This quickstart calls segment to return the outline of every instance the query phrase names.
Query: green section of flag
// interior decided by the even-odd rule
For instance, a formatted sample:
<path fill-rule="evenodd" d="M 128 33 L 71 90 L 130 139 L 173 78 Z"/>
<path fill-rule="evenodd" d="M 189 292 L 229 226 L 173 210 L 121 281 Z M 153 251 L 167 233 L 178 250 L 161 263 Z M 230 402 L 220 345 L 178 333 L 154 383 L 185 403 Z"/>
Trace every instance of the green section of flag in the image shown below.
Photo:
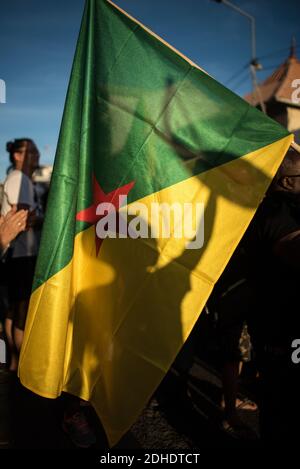
<path fill-rule="evenodd" d="M 288 131 L 249 105 L 203 72 L 196 68 L 132 20 L 104 0 L 87 0 L 76 51 L 57 150 L 46 219 L 36 273 L 34 289 L 65 266 L 72 258 L 74 236 L 88 225 L 74 221 L 77 213 L 92 204 L 92 179 L 93 173 L 106 194 L 134 180 L 135 184 L 128 197 L 129 203 L 190 177 L 246 154 L 286 136 Z"/>

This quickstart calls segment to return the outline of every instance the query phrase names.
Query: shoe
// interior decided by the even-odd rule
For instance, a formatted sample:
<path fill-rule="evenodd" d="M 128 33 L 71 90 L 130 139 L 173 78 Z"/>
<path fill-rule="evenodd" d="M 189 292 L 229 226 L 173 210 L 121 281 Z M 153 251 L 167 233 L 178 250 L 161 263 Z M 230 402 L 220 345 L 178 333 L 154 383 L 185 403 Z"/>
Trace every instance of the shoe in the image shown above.
<path fill-rule="evenodd" d="M 96 443 L 96 436 L 94 432 L 90 426 L 83 412 L 79 411 L 75 413 L 70 417 L 67 417 L 65 413 L 62 425 L 63 430 L 67 433 L 74 444 L 75 445 L 82 448 L 88 448 Z"/>
<path fill-rule="evenodd" d="M 242 410 L 253 411 L 253 412 L 258 410 L 258 408 L 257 404 L 248 398 L 246 397 L 241 397 L 236 399 L 236 409 Z M 225 409 L 225 403 L 224 398 L 222 398 L 220 406 L 223 409 Z"/>
<path fill-rule="evenodd" d="M 236 409 L 243 410 L 253 411 L 257 411 L 258 409 L 258 408 L 257 404 L 253 401 L 245 397 L 244 398 L 240 397 L 242 398 L 237 398 L 236 403 Z"/>

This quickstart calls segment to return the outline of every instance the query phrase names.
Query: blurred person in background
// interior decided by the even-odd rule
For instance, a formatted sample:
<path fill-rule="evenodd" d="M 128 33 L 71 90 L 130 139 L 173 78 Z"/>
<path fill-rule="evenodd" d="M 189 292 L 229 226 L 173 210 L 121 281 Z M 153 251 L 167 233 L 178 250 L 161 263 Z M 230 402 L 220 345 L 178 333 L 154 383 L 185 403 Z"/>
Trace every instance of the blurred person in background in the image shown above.
<path fill-rule="evenodd" d="M 4 183 L 1 213 L 5 218 L 14 205 L 19 210 L 28 211 L 27 225 L 25 231 L 19 234 L 11 244 L 7 254 L 6 267 L 9 307 L 5 315 L 5 330 L 9 349 L 10 363 L 9 370 L 16 371 L 18 364 L 18 356 L 22 344 L 26 318 L 27 314 L 40 238 L 43 216 L 39 209 L 38 199 L 32 179 L 32 175 L 39 165 L 40 154 L 33 140 L 26 138 L 21 138 L 7 143 L 7 148 L 11 165 L 10 170 Z"/>

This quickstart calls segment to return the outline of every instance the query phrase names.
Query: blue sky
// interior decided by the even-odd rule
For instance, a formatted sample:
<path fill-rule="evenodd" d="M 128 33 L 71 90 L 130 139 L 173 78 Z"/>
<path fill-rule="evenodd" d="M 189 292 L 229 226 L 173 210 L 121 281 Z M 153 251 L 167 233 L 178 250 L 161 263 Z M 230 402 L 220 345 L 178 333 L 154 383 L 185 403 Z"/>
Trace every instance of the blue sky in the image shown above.
<path fill-rule="evenodd" d="M 41 163 L 48 164 L 53 163 L 70 71 L 85 0 L 10 0 L 0 5 L 0 78 L 6 82 L 7 102 L 0 105 L 0 181 L 4 178 L 8 160 L 5 148 L 5 142 L 13 138 L 27 136 L 35 140 L 41 151 Z M 240 95 L 250 90 L 251 85 L 248 71 L 245 67 L 250 58 L 250 26 L 247 20 L 227 7 L 209 0 L 115 0 L 115 2 L 206 70 L 218 80 Z M 237 5 L 255 16 L 257 24 L 257 55 L 266 69 L 257 74 L 260 81 L 272 72 L 272 67 L 279 65 L 287 56 L 292 34 L 295 34 L 298 41 L 298 56 L 300 56 L 300 32 L 299 7 L 297 0 L 231 0 Z"/>

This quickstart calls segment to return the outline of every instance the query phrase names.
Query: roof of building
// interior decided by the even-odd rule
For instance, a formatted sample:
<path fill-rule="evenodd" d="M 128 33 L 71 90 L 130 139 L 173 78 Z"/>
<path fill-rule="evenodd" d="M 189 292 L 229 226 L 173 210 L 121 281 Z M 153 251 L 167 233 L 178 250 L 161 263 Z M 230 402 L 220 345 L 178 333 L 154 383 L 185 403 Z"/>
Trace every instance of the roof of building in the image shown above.
<path fill-rule="evenodd" d="M 269 77 L 258 86 L 258 91 L 245 95 L 245 100 L 254 106 L 259 105 L 260 101 L 259 93 L 260 93 L 262 102 L 266 103 L 274 99 L 276 101 L 300 107 L 300 103 L 293 101 L 292 95 L 296 88 L 292 86 L 293 81 L 300 78 L 300 62 L 296 55 L 296 43 L 293 41 L 288 59 L 275 70 L 270 77 Z"/>

